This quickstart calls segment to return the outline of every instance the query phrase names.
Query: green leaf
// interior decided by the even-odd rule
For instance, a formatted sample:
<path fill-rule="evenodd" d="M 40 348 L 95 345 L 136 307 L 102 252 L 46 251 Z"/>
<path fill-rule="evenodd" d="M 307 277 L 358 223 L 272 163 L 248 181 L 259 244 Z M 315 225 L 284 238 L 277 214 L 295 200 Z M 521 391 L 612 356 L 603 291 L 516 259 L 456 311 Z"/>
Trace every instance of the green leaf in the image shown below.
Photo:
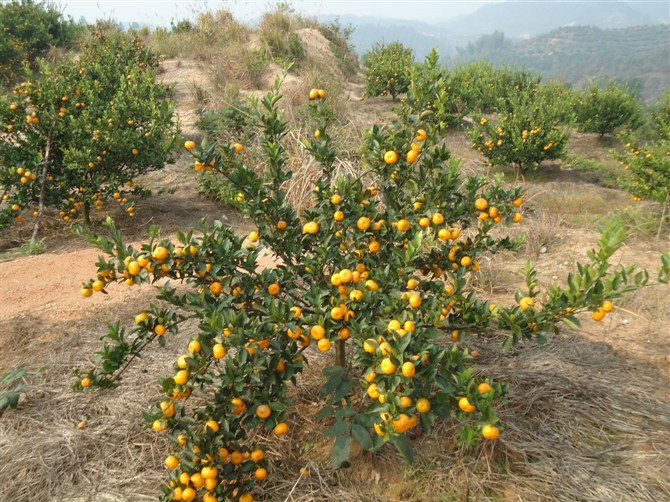
<path fill-rule="evenodd" d="M 366 450 L 371 450 L 373 447 L 373 443 L 369 432 L 366 428 L 361 425 L 357 424 L 352 424 L 351 428 L 352 436 L 361 447 Z"/>
<path fill-rule="evenodd" d="M 391 436 L 390 442 L 394 444 L 402 456 L 409 464 L 413 464 L 413 456 L 407 437 L 404 435 L 400 435 L 396 436 Z"/>
<path fill-rule="evenodd" d="M 352 436 L 339 436 L 335 441 L 332 448 L 331 453 L 331 461 L 334 467 L 338 467 L 344 462 L 348 459 L 350 452 L 350 444 L 352 440 Z"/>
<path fill-rule="evenodd" d="M 579 329 L 581 325 L 579 319 L 578 319 L 574 316 L 567 316 L 561 319 L 563 323 L 567 325 L 570 329 L 577 330 Z"/>
<path fill-rule="evenodd" d="M 317 420 L 323 420 L 330 416 L 334 414 L 334 408 L 331 406 L 325 406 L 325 407 L 318 411 L 316 415 Z"/>
<path fill-rule="evenodd" d="M 348 433 L 350 429 L 350 423 L 342 421 L 341 422 L 337 422 L 326 431 L 324 435 L 331 436 L 339 436 Z"/>

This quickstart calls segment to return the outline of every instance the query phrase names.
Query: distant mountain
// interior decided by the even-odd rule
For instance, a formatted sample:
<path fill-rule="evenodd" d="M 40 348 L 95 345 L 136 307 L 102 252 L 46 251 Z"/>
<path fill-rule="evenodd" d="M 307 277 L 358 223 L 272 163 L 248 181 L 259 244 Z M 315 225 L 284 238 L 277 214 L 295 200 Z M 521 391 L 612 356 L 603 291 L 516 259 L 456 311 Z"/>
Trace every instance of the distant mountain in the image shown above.
<path fill-rule="evenodd" d="M 483 34 L 501 30 L 509 38 L 525 38 L 547 32 L 565 26 L 579 25 L 583 26 L 587 25 L 605 29 L 620 28 L 639 25 L 664 24 L 670 22 L 670 2 L 629 1 L 615 0 L 609 2 L 584 0 L 579 2 L 569 2 L 558 0 L 546 0 L 539 2 L 515 2 L 509 1 L 486 4 L 472 14 L 456 17 L 440 25 L 443 31 L 455 39 L 473 39 Z"/>
<path fill-rule="evenodd" d="M 336 20 L 343 26 L 350 26 L 354 28 L 350 39 L 356 52 L 360 56 L 372 47 L 375 43 L 380 42 L 388 43 L 396 40 L 413 49 L 417 58 L 421 60 L 427 56 L 433 48 L 438 48 L 443 56 L 455 54 L 456 45 L 450 40 L 439 26 L 413 21 L 409 23 L 397 19 L 376 17 L 363 17 L 351 15 L 336 16 L 332 15 L 319 16 L 319 21 L 332 22 Z"/>
<path fill-rule="evenodd" d="M 644 99 L 655 99 L 663 89 L 670 87 L 670 25 L 656 25 L 609 29 L 602 29 L 591 26 L 564 27 L 526 40 L 518 41 L 510 40 L 500 32 L 484 36 L 461 50 L 456 61 L 484 59 L 495 64 L 506 64 L 541 73 L 545 80 L 556 79 L 579 86 L 595 74 L 634 85 Z"/>
<path fill-rule="evenodd" d="M 376 42 L 398 40 L 414 50 L 418 59 L 422 59 L 436 46 L 443 57 L 454 55 L 456 47 L 463 46 L 483 35 L 499 31 L 504 33 L 507 38 L 522 39 L 548 32 L 566 26 L 578 25 L 583 26 L 589 25 L 604 29 L 621 28 L 640 25 L 653 25 L 670 23 L 670 2 L 647 0 L 614 0 L 607 2 L 592 0 L 574 1 L 552 0 L 533 2 L 505 1 L 485 4 L 474 13 L 452 18 L 446 21 L 407 22 L 392 18 L 347 15 L 341 16 L 320 16 L 319 20 L 328 22 L 338 19 L 342 25 L 351 25 L 354 29 L 351 39 L 357 53 L 361 55 Z"/>

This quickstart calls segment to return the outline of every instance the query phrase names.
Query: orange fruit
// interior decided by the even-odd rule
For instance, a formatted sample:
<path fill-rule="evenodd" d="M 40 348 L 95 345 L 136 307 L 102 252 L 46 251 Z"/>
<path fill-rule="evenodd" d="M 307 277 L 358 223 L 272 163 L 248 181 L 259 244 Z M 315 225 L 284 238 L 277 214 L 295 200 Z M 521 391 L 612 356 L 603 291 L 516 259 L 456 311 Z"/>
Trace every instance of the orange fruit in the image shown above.
<path fill-rule="evenodd" d="M 601 308 L 594 312 L 593 312 L 592 316 L 593 320 L 598 321 L 600 321 L 605 318 L 606 314 L 605 310 Z"/>
<path fill-rule="evenodd" d="M 331 349 L 332 345 L 331 341 L 329 339 L 325 338 L 321 338 L 317 343 L 317 345 L 318 349 L 322 352 L 327 352 Z"/>
<path fill-rule="evenodd" d="M 492 425 L 491 425 L 486 424 L 482 429 L 482 433 L 483 437 L 490 440 L 494 440 L 498 438 L 500 433 L 498 428 Z"/>
<path fill-rule="evenodd" d="M 103 290 L 105 285 L 104 282 L 100 281 L 101 280 L 97 280 L 93 282 L 91 286 L 93 290 L 99 292 Z"/>
<path fill-rule="evenodd" d="M 226 356 L 226 351 L 224 347 L 221 343 L 216 343 L 212 348 L 213 356 L 217 359 L 221 359 Z"/>
<path fill-rule="evenodd" d="M 410 398 L 407 396 L 402 396 L 400 399 L 400 403 L 403 408 L 407 408 L 411 406 L 412 402 L 411 398 Z"/>
<path fill-rule="evenodd" d="M 179 465 L 179 461 L 175 456 L 171 455 L 166 458 L 164 464 L 170 469 L 176 469 Z"/>
<path fill-rule="evenodd" d="M 176 374 L 174 378 L 175 383 L 179 385 L 184 385 L 188 380 L 188 375 L 187 371 L 183 370 L 179 370 Z"/>
<path fill-rule="evenodd" d="M 350 332 L 349 328 L 343 327 L 338 330 L 338 337 L 343 340 L 347 340 L 350 336 Z"/>
<path fill-rule="evenodd" d="M 341 196 L 337 194 L 334 194 L 331 198 L 330 200 L 332 204 L 340 204 L 342 199 L 341 200 Z"/>
<path fill-rule="evenodd" d="M 89 288 L 82 288 L 80 291 L 82 296 L 85 297 L 89 297 L 93 294 L 93 290 Z"/>
<path fill-rule="evenodd" d="M 185 502 L 190 502 L 194 500 L 197 495 L 196 490 L 190 487 L 188 487 L 183 490 L 182 495 L 182 500 Z"/>
<path fill-rule="evenodd" d="M 478 198 L 475 202 L 475 208 L 480 211 L 484 211 L 488 206 L 488 203 L 486 199 L 482 198 Z"/>
<path fill-rule="evenodd" d="M 444 222 L 444 218 L 442 214 L 440 213 L 434 213 L 431 218 L 432 223 L 435 225 L 439 225 L 443 223 Z"/>
<path fill-rule="evenodd" d="M 288 431 L 288 425 L 284 422 L 280 422 L 274 427 L 273 432 L 276 436 L 281 436 L 285 435 Z"/>
<path fill-rule="evenodd" d="M 518 223 L 522 220 L 522 216 L 521 213 L 515 213 L 514 217 L 513 218 L 514 223 Z"/>
<path fill-rule="evenodd" d="M 279 284 L 275 283 L 274 283 L 269 286 L 268 286 L 267 290 L 270 295 L 275 296 L 279 293 L 280 289 Z"/>
<path fill-rule="evenodd" d="M 370 226 L 371 222 L 369 218 L 365 217 L 360 217 L 357 221 L 357 228 L 362 231 L 366 231 Z"/>
<path fill-rule="evenodd" d="M 472 262 L 472 260 L 470 257 L 466 256 L 465 256 L 461 258 L 460 262 L 461 266 L 466 267 L 470 266 Z"/>
<path fill-rule="evenodd" d="M 317 223 L 313 221 L 306 223 L 303 227 L 303 233 L 314 234 L 318 233 L 319 227 L 318 223 Z"/>
<path fill-rule="evenodd" d="M 261 481 L 267 478 L 267 470 L 263 468 L 257 468 L 255 472 L 255 476 L 257 480 Z"/>
<path fill-rule="evenodd" d="M 165 260 L 168 256 L 169 255 L 169 251 L 164 247 L 160 246 L 157 246 L 152 253 L 152 257 L 157 260 L 161 261 Z"/>
<path fill-rule="evenodd" d="M 243 145 L 239 143 L 235 143 L 233 146 L 234 151 L 238 153 L 240 153 L 244 150 L 244 146 Z"/>
<path fill-rule="evenodd" d="M 218 432 L 219 430 L 219 424 L 215 420 L 211 419 L 205 423 L 205 429 L 209 429 L 213 432 Z"/>
<path fill-rule="evenodd" d="M 412 362 L 406 361 L 402 366 L 402 372 L 403 376 L 410 378 L 414 376 L 416 370 L 415 366 Z"/>
<path fill-rule="evenodd" d="M 342 221 L 344 218 L 344 213 L 341 211 L 339 210 L 334 213 L 333 217 L 335 221 Z"/>
<path fill-rule="evenodd" d="M 413 294 L 409 296 L 409 303 L 413 308 L 417 308 L 421 305 L 422 301 L 420 296 L 417 294 Z"/>
<path fill-rule="evenodd" d="M 458 403 L 461 410 L 466 413 L 469 413 L 475 410 L 475 407 L 471 404 L 467 398 L 468 397 L 462 397 L 459 401 Z"/>
<path fill-rule="evenodd" d="M 90 378 L 86 377 L 81 380 L 81 386 L 85 388 L 90 386 L 92 382 Z"/>
<path fill-rule="evenodd" d="M 395 164 L 398 160 L 398 156 L 396 152 L 394 151 L 387 151 L 384 155 L 384 160 L 387 164 L 391 165 Z"/>
<path fill-rule="evenodd" d="M 601 307 L 604 312 L 609 313 L 613 311 L 614 309 L 612 302 L 608 301 L 604 301 Z"/>
<path fill-rule="evenodd" d="M 521 196 L 513 201 L 513 206 L 517 208 L 521 206 L 523 202 Z"/>
<path fill-rule="evenodd" d="M 278 230 L 282 230 L 286 229 L 287 225 L 287 223 L 283 220 L 281 220 L 277 222 L 277 226 L 276 224 Z"/>
<path fill-rule="evenodd" d="M 193 141 L 187 141 L 184 143 L 184 147 L 188 150 L 191 150 L 195 148 L 196 147 L 196 143 Z"/>
<path fill-rule="evenodd" d="M 425 141 L 427 137 L 427 133 L 426 132 L 424 129 L 419 129 L 417 132 L 416 136 L 416 140 L 422 142 L 420 141 Z"/>
<path fill-rule="evenodd" d="M 426 399 L 424 398 L 420 398 L 416 403 L 416 408 L 418 412 L 423 413 L 427 413 L 431 408 L 430 402 Z"/>
<path fill-rule="evenodd" d="M 258 463 L 259 461 L 263 460 L 265 456 L 263 451 L 259 449 L 255 449 L 257 450 L 252 451 L 250 455 L 251 460 L 255 463 Z"/>
<path fill-rule="evenodd" d="M 410 150 L 406 155 L 406 159 L 408 163 L 413 163 L 417 161 L 419 153 L 415 150 Z"/>
<path fill-rule="evenodd" d="M 166 331 L 166 327 L 165 326 L 161 324 L 157 324 L 154 328 L 155 335 L 162 336 L 164 335 Z"/>
<path fill-rule="evenodd" d="M 196 353 L 200 352 L 201 348 L 201 343 L 196 340 L 191 340 L 188 345 L 188 351 L 191 353 Z"/>
<path fill-rule="evenodd" d="M 267 405 L 262 404 L 257 407 L 256 414 L 258 417 L 264 419 L 269 417 L 271 413 L 271 408 Z"/>
<path fill-rule="evenodd" d="M 318 98 L 319 96 L 319 94 L 318 89 L 311 89 L 309 93 L 309 99 L 313 100 Z"/>
<path fill-rule="evenodd" d="M 380 366 L 383 373 L 388 375 L 394 373 L 396 369 L 396 367 L 393 363 L 390 358 L 386 357 L 381 361 Z"/>
<path fill-rule="evenodd" d="M 251 231 L 248 237 L 250 241 L 254 243 L 258 241 L 259 240 L 259 236 L 258 232 L 254 231 Z"/>
<path fill-rule="evenodd" d="M 477 389 L 479 393 L 479 394 L 483 394 L 487 393 L 492 390 L 492 387 L 487 383 L 483 382 L 478 385 Z"/>

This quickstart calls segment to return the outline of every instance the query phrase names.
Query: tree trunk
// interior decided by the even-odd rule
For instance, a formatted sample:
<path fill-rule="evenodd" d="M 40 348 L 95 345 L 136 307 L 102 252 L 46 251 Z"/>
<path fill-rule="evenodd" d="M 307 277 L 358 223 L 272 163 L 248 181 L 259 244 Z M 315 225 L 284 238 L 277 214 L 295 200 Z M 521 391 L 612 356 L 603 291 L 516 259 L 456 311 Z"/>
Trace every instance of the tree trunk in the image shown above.
<path fill-rule="evenodd" d="M 45 152 L 43 169 L 41 174 L 40 187 L 40 193 L 38 207 L 38 215 L 35 222 L 31 239 L 31 243 L 35 244 L 40 226 L 45 204 L 46 190 L 46 185 L 48 178 L 48 168 L 51 146 L 51 141 L 50 137 L 47 137 Z"/>
<path fill-rule="evenodd" d="M 83 207 L 83 212 L 84 222 L 87 227 L 91 227 L 90 210 L 90 201 L 85 201 Z"/>
<path fill-rule="evenodd" d="M 346 362 L 346 355 L 345 340 L 337 340 L 335 346 L 336 351 L 335 352 L 335 363 L 337 366 L 344 367 Z"/>
<path fill-rule="evenodd" d="M 657 239 L 660 239 L 661 234 L 664 220 L 668 204 L 668 200 L 666 200 L 663 204 L 662 208 L 662 212 L 661 216 L 657 233 Z"/>

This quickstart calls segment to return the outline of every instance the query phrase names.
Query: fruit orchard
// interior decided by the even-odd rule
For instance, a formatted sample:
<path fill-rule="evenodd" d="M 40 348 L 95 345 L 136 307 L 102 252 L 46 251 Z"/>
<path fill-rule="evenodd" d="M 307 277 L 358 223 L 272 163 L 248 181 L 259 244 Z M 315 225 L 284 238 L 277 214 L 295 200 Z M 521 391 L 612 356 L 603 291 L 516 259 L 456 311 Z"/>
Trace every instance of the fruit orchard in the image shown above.
<path fill-rule="evenodd" d="M 272 475 L 272 460 L 257 440 L 259 435 L 281 437 L 291 433 L 293 406 L 289 384 L 295 384 L 309 357 L 317 351 L 335 354 L 333 364 L 323 368 L 320 420 L 324 421 L 324 434 L 333 438 L 332 461 L 337 466 L 348 457 L 352 441 L 373 452 L 391 442 L 408 462 L 413 458 L 408 436 L 420 428 L 429 433 L 437 420 L 452 417 L 461 422 L 459 443 L 466 445 L 495 440 L 506 432 L 494 409 L 505 393 L 506 384 L 472 374 L 474 355 L 461 344 L 466 337 L 505 333 L 504 350 L 524 341 L 542 344 L 562 326 L 578 327 L 577 315 L 586 311 L 598 322 L 614 309 L 613 301 L 647 283 L 647 274 L 633 267 L 612 267 L 608 261 L 624 240 L 624 230 L 616 223 L 605 229 L 597 247 L 567 280 L 567 285 L 541 290 L 531 263 L 524 268 L 525 285 L 507 305 L 496 305 L 478 295 L 473 286 L 483 258 L 493 253 L 516 249 L 522 241 L 510 237 L 504 228 L 523 224 L 523 189 L 506 185 L 501 175 L 491 180 L 481 176 L 465 177 L 433 128 L 420 122 L 420 113 L 386 127 L 374 126 L 366 133 L 362 146 L 365 174 L 335 176 L 337 154 L 324 111 L 328 98 L 323 91 L 310 92 L 309 109 L 318 132 L 304 147 L 320 164 L 320 174 L 314 182 L 312 207 L 300 214 L 286 202 L 285 184 L 292 177 L 283 140 L 290 130 L 279 108 L 281 96 L 279 79 L 270 93 L 253 104 L 259 132 L 256 136 L 269 168 L 269 176 L 260 175 L 246 161 L 244 144 L 186 141 L 197 171 L 219 172 L 235 188 L 239 205 L 258 228 L 243 239 L 218 221 L 179 235 L 176 242 L 161 239 L 156 228 L 139 248 L 128 246 L 110 220 L 110 237 L 88 235 L 88 239 L 108 255 L 98 261 L 98 277 L 82 285 L 82 296 L 111 292 L 114 282 L 132 286 L 158 283 L 157 299 L 168 307 L 151 305 L 138 312 L 132 329 L 110 324 L 95 369 L 77 370 L 77 389 L 116 385 L 127 366 L 152 344 L 167 345 L 184 321 L 195 319 L 199 328 L 181 355 L 159 383 L 164 396 L 145 416 L 156 433 L 169 435 L 172 445 L 165 462 L 170 474 L 162 500 L 254 501 L 254 486 Z M 259 267 L 259 255 L 269 249 L 275 258 L 274 266 Z M 163 279 L 185 283 L 179 290 Z"/>
<path fill-rule="evenodd" d="M 0 138 L 0 186 L 3 192 L 3 200 L 0 209 L 0 226 L 6 226 L 13 220 L 21 222 L 26 212 L 36 218 L 33 240 L 37 233 L 41 216 L 46 208 L 56 209 L 63 220 L 70 221 L 82 216 L 88 221 L 90 208 L 101 209 L 107 201 L 113 200 L 123 205 L 131 216 L 135 214 L 131 194 L 142 192 L 133 188 L 133 180 L 138 176 L 164 167 L 165 163 L 173 161 L 179 131 L 169 98 L 171 90 L 156 82 L 157 59 L 139 40 L 123 35 L 98 35 L 84 49 L 75 63 L 69 60 L 55 66 L 40 61 L 38 74 L 29 74 L 27 80 L 17 85 L 8 93 L 0 97 L 0 122 L 3 132 Z"/>

